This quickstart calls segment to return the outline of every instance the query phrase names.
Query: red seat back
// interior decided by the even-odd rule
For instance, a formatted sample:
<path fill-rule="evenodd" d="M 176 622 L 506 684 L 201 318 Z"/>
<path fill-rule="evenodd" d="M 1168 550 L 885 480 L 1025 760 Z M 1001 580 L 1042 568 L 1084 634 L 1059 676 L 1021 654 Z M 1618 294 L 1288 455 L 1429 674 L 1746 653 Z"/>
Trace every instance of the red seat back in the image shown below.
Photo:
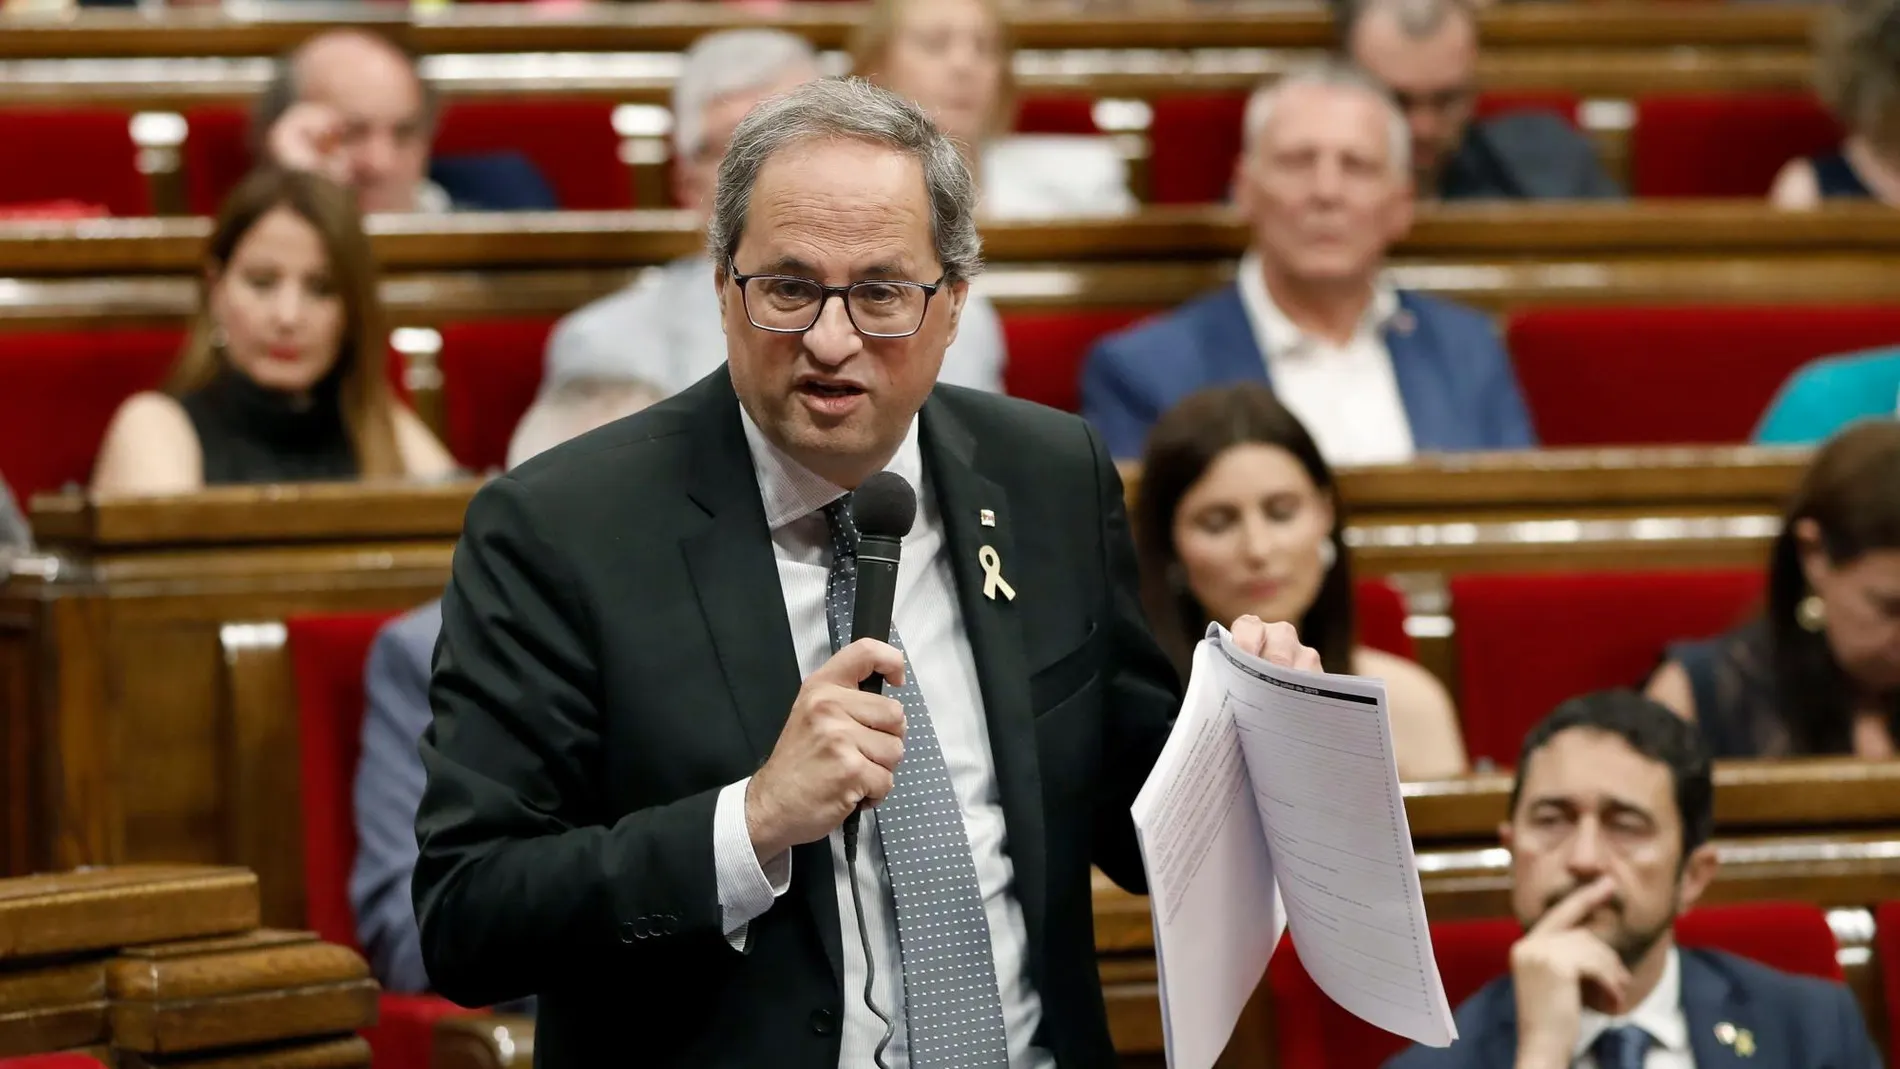
<path fill-rule="evenodd" d="M 1875 911 L 1875 926 L 1876 956 L 1881 964 L 1881 976 L 1889 1022 L 1900 1021 L 1900 900 L 1881 903 Z"/>
<path fill-rule="evenodd" d="M 1501 767 L 1513 766 L 1527 731 L 1561 702 L 1587 692 L 1621 686 L 1638 687 L 1660 660 L 1669 641 L 1704 637 L 1738 623 L 1762 594 L 1763 578 L 1754 570 L 1675 571 L 1462 575 L 1449 583 L 1460 684 L 1460 714 L 1471 759 L 1489 758 Z"/>
<path fill-rule="evenodd" d="M 150 189 L 138 166 L 138 151 L 131 134 L 130 115 L 123 110 L 103 108 L 0 108 L 0 205 L 70 200 L 101 206 L 115 216 L 140 216 L 152 214 Z"/>
<path fill-rule="evenodd" d="M 288 646 L 296 682 L 308 926 L 326 941 L 358 948 L 355 924 L 347 889 L 356 850 L 353 791 L 365 706 L 364 670 L 370 648 L 379 629 L 394 615 L 386 611 L 342 614 L 297 616 L 286 621 Z"/>
<path fill-rule="evenodd" d="M 1101 133 L 1094 120 L 1094 98 L 1086 95 L 1056 94 L 1038 94 L 1024 97 L 1019 101 L 1014 127 L 1016 132 L 1026 134 L 1097 135 Z"/>
<path fill-rule="evenodd" d="M 1355 610 L 1358 642 L 1366 646 L 1412 660 L 1416 660 L 1416 644 L 1405 628 L 1407 610 L 1401 593 L 1386 580 L 1378 578 L 1363 578 L 1355 583 Z"/>
<path fill-rule="evenodd" d="M 1408 1046 L 1407 1041 L 1356 1018 L 1332 1002 L 1306 972 L 1289 938 L 1283 939 L 1269 967 L 1279 1065 L 1307 1069 L 1362 1069 L 1379 1065 Z M 1675 926 L 1676 939 L 1681 946 L 1724 950 L 1787 972 L 1838 980 L 1843 977 L 1836 955 L 1837 944 L 1821 909 L 1809 903 L 1753 903 L 1741 905 L 1697 908 L 1680 916 Z M 1455 1008 L 1509 969 L 1509 952 L 1522 930 L 1513 918 L 1431 924 L 1433 951 L 1449 1003 Z"/>
<path fill-rule="evenodd" d="M 1544 111 L 1556 115 L 1574 127 L 1579 122 L 1580 94 L 1554 90 L 1522 90 L 1509 92 L 1494 92 L 1481 94 L 1474 108 L 1474 119 L 1481 121 L 1520 111 Z"/>
<path fill-rule="evenodd" d="M 1156 204 L 1193 204 L 1218 203 L 1227 200 L 1235 163 L 1242 149 L 1246 94 L 1225 92 L 1167 95 L 1153 100 L 1149 143 L 1149 200 Z"/>
<path fill-rule="evenodd" d="M 563 210 L 608 210 L 630 208 L 634 203 L 632 175 L 619 156 L 620 139 L 613 126 L 614 104 L 608 100 L 567 99 L 453 101 L 444 109 L 433 150 L 438 157 L 512 151 L 525 155 L 549 182 Z"/>
<path fill-rule="evenodd" d="M 1844 138 L 1842 128 L 1812 95 L 1797 93 L 1769 93 L 1765 94 L 1657 95 L 1639 99 L 1630 135 L 1631 191 L 1635 197 L 1765 197 L 1779 169 L 1792 158 L 1835 150 Z"/>
<path fill-rule="evenodd" d="M 181 152 L 188 211 L 195 215 L 215 216 L 225 198 L 251 169 L 253 158 L 248 142 L 249 116 L 243 107 L 228 105 L 206 105 L 185 110 L 187 133 Z"/>
<path fill-rule="evenodd" d="M 1779 387 L 1793 370 L 1819 356 L 1900 343 L 1900 306 L 1841 306 L 1759 307 L 1699 306 L 1535 309 L 1513 316 L 1508 328 L 1508 348 L 1540 442 L 1547 447 L 1672 443 L 1734 443 L 1746 441 Z"/>
<path fill-rule="evenodd" d="M 170 329 L 90 331 L 67 333 L 0 333 L 0 469 L 24 507 L 34 493 L 55 492 L 67 483 L 87 483 L 105 431 L 117 407 L 134 393 L 158 388 L 166 378 L 183 342 L 182 330 Z"/>
<path fill-rule="evenodd" d="M 1006 312 L 1001 315 L 1007 358 L 1004 375 L 1006 393 L 1070 412 L 1080 409 L 1080 376 L 1089 348 L 1099 339 L 1128 325 L 1155 311 L 1147 308 L 1088 308 L 1075 310 Z"/>
<path fill-rule="evenodd" d="M 539 391 L 544 368 L 544 351 L 555 320 L 539 319 L 473 321 L 443 326 L 439 361 L 443 377 L 442 391 L 447 445 L 457 460 L 473 472 L 503 467 L 512 433 Z"/>

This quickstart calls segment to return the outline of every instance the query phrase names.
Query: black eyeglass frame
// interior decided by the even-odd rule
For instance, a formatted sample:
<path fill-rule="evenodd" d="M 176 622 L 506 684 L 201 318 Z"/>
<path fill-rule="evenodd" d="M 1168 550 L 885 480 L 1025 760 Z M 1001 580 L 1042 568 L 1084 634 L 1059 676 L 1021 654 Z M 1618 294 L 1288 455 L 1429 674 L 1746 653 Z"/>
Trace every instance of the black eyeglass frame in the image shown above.
<path fill-rule="evenodd" d="M 854 330 L 864 337 L 883 339 L 899 339 L 913 336 L 920 331 L 928 315 L 931 300 L 949 279 L 947 271 L 935 284 L 896 279 L 865 279 L 842 286 L 829 286 L 807 277 L 772 273 L 740 274 L 733 259 L 728 256 L 727 269 L 728 278 L 740 289 L 742 305 L 749 323 L 756 329 L 779 334 L 804 334 L 816 326 L 830 300 L 835 296 L 842 300 L 849 320 Z M 905 332 L 896 334 L 867 331 L 857 324 L 848 296 L 857 286 L 894 285 L 916 288 L 923 291 L 925 298 L 916 326 Z M 750 312 L 746 284 L 755 279 L 782 280 L 815 287 L 820 293 L 811 322 L 802 328 L 772 327 L 759 324 Z"/>

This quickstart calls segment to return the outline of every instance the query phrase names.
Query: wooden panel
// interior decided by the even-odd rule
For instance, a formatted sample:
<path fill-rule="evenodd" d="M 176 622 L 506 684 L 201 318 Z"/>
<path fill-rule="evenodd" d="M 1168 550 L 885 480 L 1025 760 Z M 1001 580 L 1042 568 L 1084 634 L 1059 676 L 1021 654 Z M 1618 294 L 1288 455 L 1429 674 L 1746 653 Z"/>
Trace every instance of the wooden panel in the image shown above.
<path fill-rule="evenodd" d="M 106 997 L 105 964 L 103 958 L 0 971 L 0 1007 L 14 1011 L 101 1001 Z"/>
<path fill-rule="evenodd" d="M 79 1047 L 102 1041 L 106 1037 L 108 1004 L 103 1001 L 16 1011 L 0 1012 L 0 1058 Z"/>
<path fill-rule="evenodd" d="M 297 696 L 282 623 L 229 623 L 218 630 L 223 659 L 223 781 L 234 803 L 223 806 L 226 817 L 225 853 L 259 872 L 263 922 L 270 925 L 304 924 L 306 899 L 303 863 L 299 724 L 296 716 Z"/>
<path fill-rule="evenodd" d="M 775 25 L 801 34 L 822 48 L 842 47 L 857 13 L 831 4 L 783 5 L 763 13 L 727 11 L 698 4 L 657 3 L 598 7 L 555 14 L 511 7 L 458 7 L 405 18 L 405 13 L 373 5 L 332 5 L 311 16 L 254 19 L 203 8 L 172 9 L 162 19 L 116 11 L 62 12 L 58 19 L 12 18 L 0 42 L 0 58 L 275 55 L 318 31 L 339 25 L 370 24 L 420 52 L 678 51 L 707 31 L 738 25 Z M 1806 47 L 1815 13 L 1804 5 L 1759 5 L 1593 4 L 1585 19 L 1569 4 L 1499 7 L 1481 14 L 1486 49 L 1705 46 Z M 1333 39 L 1329 11 L 1318 5 L 1199 2 L 1117 10 L 1034 9 L 1017 12 L 1010 22 L 1019 47 L 1078 49 L 1174 48 L 1326 48 Z"/>
<path fill-rule="evenodd" d="M 370 1069 L 371 1052 L 367 1041 L 357 1036 L 275 1045 L 251 1049 L 235 1053 L 221 1052 L 209 1055 L 160 1057 L 129 1051 L 122 1052 L 118 1059 L 119 1069 Z"/>
<path fill-rule="evenodd" d="M 153 1054 L 189 1052 L 280 1040 L 290 1037 L 350 1032 L 376 1023 L 378 988 L 373 980 L 360 980 L 210 998 L 160 1002 L 114 1002 L 109 1011 L 113 1041 L 118 1048 Z"/>
<path fill-rule="evenodd" d="M 0 958 L 68 953 L 140 943 L 242 931 L 257 925 L 258 907 L 255 876 L 245 870 L 169 865 L 147 865 L 26 877 L 0 882 Z"/>
<path fill-rule="evenodd" d="M 488 1017 L 449 1016 L 439 1019 L 435 1026 L 430 1069 L 529 1069 L 533 1063 L 535 1022 L 533 1018 L 514 1015 L 500 1015 Z"/>
<path fill-rule="evenodd" d="M 454 539 L 478 480 L 428 485 L 354 483 L 212 487 L 185 497 L 91 497 L 60 495 L 35 499 L 32 525 L 38 545 L 45 550 L 83 549 L 94 554 L 130 547 L 144 551 L 195 546 L 277 545 L 312 542 L 360 542 L 391 538 L 414 539 Z"/>
<path fill-rule="evenodd" d="M 106 966 L 107 991 L 114 1002 L 163 1003 L 222 998 L 237 995 L 347 983 L 367 978 L 369 972 L 362 958 L 346 947 L 320 942 L 310 933 L 265 929 L 244 940 L 223 940 L 131 951 Z"/>

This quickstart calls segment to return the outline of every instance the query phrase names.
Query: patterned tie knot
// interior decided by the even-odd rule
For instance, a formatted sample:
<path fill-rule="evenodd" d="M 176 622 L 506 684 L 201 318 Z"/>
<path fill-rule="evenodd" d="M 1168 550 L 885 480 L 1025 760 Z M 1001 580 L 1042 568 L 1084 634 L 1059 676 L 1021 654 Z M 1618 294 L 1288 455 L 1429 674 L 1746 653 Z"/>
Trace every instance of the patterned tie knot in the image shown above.
<path fill-rule="evenodd" d="M 1647 1051 L 1654 1041 L 1648 1032 L 1633 1024 L 1606 1029 L 1592 1044 L 1592 1051 L 1600 1069 L 1643 1069 Z"/>
<path fill-rule="evenodd" d="M 823 511 L 830 533 L 832 550 L 835 559 L 855 558 L 859 535 L 850 508 L 852 494 L 848 490 L 844 495 L 823 507 Z"/>

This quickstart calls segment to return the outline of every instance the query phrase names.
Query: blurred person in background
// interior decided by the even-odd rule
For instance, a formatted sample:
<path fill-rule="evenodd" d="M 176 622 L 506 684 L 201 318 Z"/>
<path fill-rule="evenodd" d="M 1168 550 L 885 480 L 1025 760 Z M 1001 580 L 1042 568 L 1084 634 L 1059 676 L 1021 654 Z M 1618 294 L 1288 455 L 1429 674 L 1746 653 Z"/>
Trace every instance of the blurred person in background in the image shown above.
<path fill-rule="evenodd" d="M 1413 217 L 1405 121 L 1379 85 L 1341 61 L 1328 61 L 1257 89 L 1246 110 L 1246 144 L 1235 173 L 1236 203 L 1252 230 L 1252 246 L 1239 263 L 1236 283 L 1097 343 L 1085 361 L 1081 407 L 1117 458 L 1138 458 L 1150 426 L 1180 399 L 1200 387 L 1246 381 L 1266 382 L 1315 438 L 1326 461 L 1335 465 L 1408 461 L 1416 452 L 1531 447 L 1535 442 L 1512 368 L 1490 319 L 1474 310 L 1393 286 L 1383 273 L 1387 248 L 1407 232 Z"/>
<path fill-rule="evenodd" d="M 1849 135 L 1836 152 L 1789 161 L 1777 176 L 1770 193 L 1771 204 L 1781 209 L 1809 209 L 1829 200 L 1868 201 L 1900 206 L 1900 0 L 1838 0 L 1827 5 L 1816 25 L 1816 91 Z"/>
<path fill-rule="evenodd" d="M 432 160 L 431 153 L 440 100 L 418 70 L 415 59 L 386 38 L 363 29 L 337 29 L 315 35 L 278 62 L 273 79 L 252 110 L 253 152 L 281 167 L 316 172 L 356 191 L 363 213 L 554 209 L 559 206 L 544 176 L 520 153 L 487 153 L 477 157 Z"/>
<path fill-rule="evenodd" d="M 1154 634 L 1185 680 L 1193 647 L 1212 622 L 1252 614 L 1263 620 L 1289 622 L 1318 651 L 1326 671 L 1379 678 L 1387 686 L 1393 743 L 1400 775 L 1410 781 L 1460 775 L 1468 766 L 1457 717 L 1448 691 L 1431 673 L 1412 661 L 1358 643 L 1350 553 L 1344 541 L 1345 513 L 1334 477 L 1307 431 L 1264 385 L 1251 383 L 1205 390 L 1189 396 L 1162 418 L 1148 439 L 1133 518 L 1144 604 Z"/>
<path fill-rule="evenodd" d="M 1415 192 L 1420 200 L 1505 199 L 1584 199 L 1621 197 L 1622 191 L 1603 169 L 1589 140 L 1561 117 L 1544 110 L 1519 110 L 1476 122 L 1479 28 L 1474 10 L 1463 0 L 1347 0 L 1338 7 L 1338 35 L 1349 58 L 1388 89 L 1409 124 Z"/>
<path fill-rule="evenodd" d="M 1674 921 L 1696 904 L 1720 870 L 1714 828 L 1711 758 L 1697 731 L 1657 704 L 1627 690 L 1591 693 L 1566 702 L 1532 729 L 1522 746 L 1500 842 L 1510 856 L 1511 910 L 1525 933 L 1509 948 L 1508 971 L 1457 1007 L 1457 1039 L 1447 1047 L 1412 1047 L 1387 1063 L 1387 1069 L 1711 1069 L 1756 1065 L 1786 1069 L 1879 1069 L 1880 1059 L 1852 991 L 1839 982 L 1786 973 L 1730 953 L 1675 944 Z"/>
<path fill-rule="evenodd" d="M 718 308 L 715 265 L 703 251 L 646 272 L 635 283 L 564 317 L 549 337 L 543 387 L 547 389 L 579 374 L 641 379 L 670 396 L 724 364 L 727 349 Z M 680 204 L 702 220 L 710 213 L 714 179 L 739 120 L 758 102 L 819 77 L 817 57 L 804 38 L 782 31 L 762 28 L 720 31 L 698 39 L 688 51 L 673 91 L 674 184 Z M 998 392 L 1002 389 L 1003 336 L 994 308 L 973 292 L 966 303 L 958 334 L 944 362 L 940 381 Z"/>
<path fill-rule="evenodd" d="M 1900 422 L 1880 421 L 1851 426 L 1820 449 L 1795 493 L 1770 555 L 1764 615 L 1720 637 L 1674 646 L 1648 686 L 1649 695 L 1700 726 L 1717 758 L 1753 758 L 1804 755 L 1849 755 L 1876 759 L 1893 758 L 1900 733 Z"/>
<path fill-rule="evenodd" d="M 1001 0 L 873 0 L 850 42 L 854 73 L 918 102 L 944 132 L 962 145 L 980 185 L 979 214 L 992 219 L 1031 219 L 1131 213 L 1139 207 L 1128 189 L 1127 166 L 1112 142 L 1098 136 L 1012 135 L 1016 111 L 1012 40 Z"/>
<path fill-rule="evenodd" d="M 253 173 L 228 198 L 206 249 L 201 305 L 166 391 L 140 393 L 123 402 L 107 431 L 91 482 L 94 492 L 181 493 L 221 484 L 444 477 L 456 471 L 453 459 L 414 413 L 394 396 L 387 369 L 388 344 L 372 255 L 350 192 L 318 175 L 267 168 Z"/>
<path fill-rule="evenodd" d="M 1766 410 L 1753 435 L 1753 442 L 1764 445 L 1818 445 L 1856 421 L 1871 418 L 1891 419 L 1900 416 L 1900 349 L 1892 347 L 1818 358 L 1796 370 L 1780 388 Z"/>
<path fill-rule="evenodd" d="M 4 558 L 9 552 L 28 550 L 32 545 L 29 527 L 23 513 L 16 503 L 11 492 L 4 479 L 0 477 L 0 558 Z M 4 582 L 5 576 L 4 571 L 0 569 L 0 582 Z"/>
<path fill-rule="evenodd" d="M 354 788 L 354 818 L 358 847 L 348 887 L 359 940 L 378 983 L 391 992 L 416 993 L 430 991 L 411 894 L 411 880 L 418 853 L 414 825 L 426 778 L 416 744 L 432 718 L 428 693 L 432 657 L 442 619 L 439 598 L 384 624 L 374 641 L 365 668 L 366 707 Z M 564 382 L 518 424 L 510 440 L 506 463 L 510 470 L 544 450 L 642 409 L 659 398 L 652 386 L 634 381 L 581 376 Z M 516 1005 L 507 1008 L 531 1013 L 530 1006 Z"/>

